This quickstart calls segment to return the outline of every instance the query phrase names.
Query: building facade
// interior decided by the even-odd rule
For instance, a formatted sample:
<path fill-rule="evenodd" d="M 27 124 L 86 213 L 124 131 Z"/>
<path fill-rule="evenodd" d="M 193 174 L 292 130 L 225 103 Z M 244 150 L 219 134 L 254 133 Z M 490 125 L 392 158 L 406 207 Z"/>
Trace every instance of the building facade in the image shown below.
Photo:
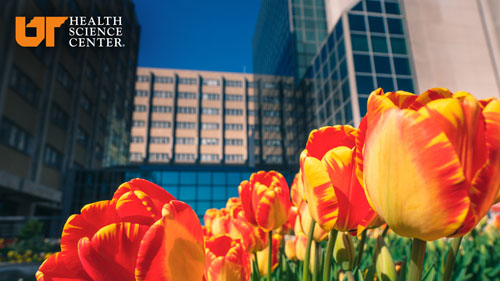
<path fill-rule="evenodd" d="M 2 198 L 0 205 L 0 216 L 52 216 L 60 213 L 65 174 L 72 168 L 99 168 L 107 166 L 127 164 L 128 159 L 129 139 L 139 36 L 139 27 L 131 1 L 125 0 L 106 1 L 60 0 L 24 0 L 18 1 L 2 1 L 0 15 L 0 119 L 0 192 Z M 71 48 L 66 44 L 67 24 L 56 31 L 56 47 L 48 48 L 43 45 L 31 48 L 21 47 L 15 41 L 15 16 L 33 17 L 42 15 L 86 15 L 90 16 L 107 15 L 121 15 L 123 19 L 125 48 Z"/>
<path fill-rule="evenodd" d="M 130 162 L 138 164 L 200 164 L 245 165 L 251 167 L 268 167 L 285 169 L 298 163 L 289 161 L 289 155 L 297 153 L 288 151 L 287 140 L 293 141 L 293 137 L 284 133 L 286 126 L 293 127 L 293 123 L 287 122 L 285 116 L 290 115 L 295 101 L 292 82 L 289 78 L 274 76 L 261 76 L 256 80 L 253 74 L 149 68 L 138 68 L 134 106 L 132 134 L 132 142 L 130 146 Z"/>
<path fill-rule="evenodd" d="M 433 87 L 444 87 L 454 91 L 464 90 L 473 93 L 477 98 L 500 97 L 500 42 L 498 14 L 500 7 L 496 1 L 487 0 L 469 1 L 465 0 L 451 1 L 387 0 L 324 0 L 328 34 L 318 43 L 316 53 L 303 65 L 306 69 L 303 75 L 297 71 L 286 73 L 294 78 L 294 96 L 303 101 L 293 110 L 304 114 L 294 122 L 307 132 L 322 126 L 340 124 L 358 125 L 366 112 L 366 104 L 370 92 L 378 88 L 383 88 L 385 92 L 401 90 L 418 93 Z M 264 64 L 260 62 L 264 57 L 267 65 L 288 65 L 274 48 L 275 38 L 296 37 L 300 34 L 294 12 L 308 5 L 303 1 L 288 1 L 291 8 L 282 1 L 274 1 L 274 6 L 282 3 L 281 12 L 268 12 L 266 7 L 271 5 L 264 0 L 254 36 L 254 61 L 257 66 Z M 289 21 L 289 28 L 263 29 L 260 25 L 277 21 L 283 17 L 272 17 L 281 13 L 294 16 L 294 21 Z M 292 60 L 300 56 L 300 48 L 279 48 Z M 277 47 L 287 44 L 277 43 Z M 257 71 L 264 71 L 258 68 L 254 66 Z M 319 32 L 323 29 L 316 27 Z"/>
<path fill-rule="evenodd" d="M 229 197 L 238 197 L 238 186 L 244 180 L 248 180 L 253 172 L 258 170 L 247 166 L 221 165 L 193 165 L 146 165 L 111 168 L 96 170 L 77 171 L 74 176 L 74 180 L 65 201 L 68 205 L 64 209 L 69 211 L 64 216 L 79 212 L 83 205 L 100 200 L 110 200 L 119 185 L 134 178 L 142 178 L 150 181 L 162 187 L 176 198 L 190 205 L 202 221 L 206 210 L 210 208 L 224 208 Z M 288 183 L 291 184 L 294 174 L 286 171 L 281 171 Z"/>

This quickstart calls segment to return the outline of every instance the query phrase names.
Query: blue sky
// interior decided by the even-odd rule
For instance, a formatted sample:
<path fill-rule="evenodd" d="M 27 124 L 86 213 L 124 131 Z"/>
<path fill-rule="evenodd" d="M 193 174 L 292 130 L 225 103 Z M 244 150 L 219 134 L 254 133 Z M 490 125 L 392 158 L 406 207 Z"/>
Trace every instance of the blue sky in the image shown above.
<path fill-rule="evenodd" d="M 136 6 L 136 11 L 141 29 L 141 35 L 138 66 L 187 69 L 240 72 L 252 72 L 252 37 L 260 5 L 260 0 L 237 1 L 230 0 L 133 0 Z"/>

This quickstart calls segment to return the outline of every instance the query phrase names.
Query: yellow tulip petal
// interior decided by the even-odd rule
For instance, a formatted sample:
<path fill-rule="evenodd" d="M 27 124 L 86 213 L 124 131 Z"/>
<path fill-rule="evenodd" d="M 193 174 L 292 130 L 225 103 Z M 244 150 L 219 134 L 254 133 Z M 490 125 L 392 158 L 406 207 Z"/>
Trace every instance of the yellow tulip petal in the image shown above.
<path fill-rule="evenodd" d="M 414 237 L 425 240 L 434 240 L 452 234 L 460 227 L 464 220 L 469 208 L 468 192 L 458 157 L 446 135 L 441 131 L 434 121 L 410 110 L 386 110 L 376 124 L 368 127 L 365 146 L 364 159 L 365 187 L 374 209 L 391 228 L 400 235 L 408 237 Z"/>

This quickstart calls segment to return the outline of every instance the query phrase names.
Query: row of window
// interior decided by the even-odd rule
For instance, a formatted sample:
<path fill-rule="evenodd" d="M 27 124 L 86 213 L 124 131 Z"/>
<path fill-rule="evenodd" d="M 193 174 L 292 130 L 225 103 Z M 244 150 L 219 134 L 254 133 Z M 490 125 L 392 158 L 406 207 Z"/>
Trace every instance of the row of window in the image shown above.
<path fill-rule="evenodd" d="M 173 96 L 173 92 L 167 91 L 154 91 L 153 96 L 156 98 L 172 98 Z"/>
<path fill-rule="evenodd" d="M 215 138 L 201 138 L 201 140 L 200 140 L 202 145 L 218 145 L 219 143 L 219 139 Z"/>
<path fill-rule="evenodd" d="M 178 98 L 181 99 L 196 99 L 196 93 L 192 92 L 179 92 L 178 94 Z"/>
<path fill-rule="evenodd" d="M 152 161 L 166 161 L 170 160 L 169 155 L 168 153 L 150 153 L 149 156 L 149 160 Z"/>
<path fill-rule="evenodd" d="M 244 159 L 243 155 L 239 154 L 227 154 L 225 157 L 226 161 L 229 162 L 243 162 L 244 160 Z"/>
<path fill-rule="evenodd" d="M 193 122 L 177 122 L 176 125 L 177 128 L 182 129 L 194 129 L 196 126 L 197 125 Z"/>
<path fill-rule="evenodd" d="M 38 101 L 41 94 L 41 89 L 27 76 L 16 67 L 11 68 L 10 81 L 10 86 L 13 90 L 31 104 L 37 106 Z"/>
<path fill-rule="evenodd" d="M 72 93 L 73 88 L 74 84 L 74 81 L 71 76 L 65 68 L 60 64 L 59 65 L 57 71 L 56 77 L 58 82 L 70 93 Z"/>
<path fill-rule="evenodd" d="M 218 161 L 219 159 L 219 155 L 217 154 L 201 154 L 200 156 L 200 160 L 203 161 Z"/>
<path fill-rule="evenodd" d="M 241 95 L 230 94 L 226 94 L 225 97 L 227 101 L 243 101 L 243 96 Z"/>
<path fill-rule="evenodd" d="M 19 151 L 27 154 L 31 154 L 33 149 L 33 142 L 34 142 L 33 138 L 27 131 L 15 124 L 9 120 L 4 118 L 1 123 L 0 132 L 0 142 L 15 149 Z"/>
<path fill-rule="evenodd" d="M 224 141 L 225 145 L 230 146 L 242 146 L 243 144 L 243 139 L 225 139 Z"/>
<path fill-rule="evenodd" d="M 172 77 L 164 76 L 155 76 L 155 82 L 158 83 L 168 84 L 173 83 L 173 79 Z"/>
<path fill-rule="evenodd" d="M 170 138 L 168 137 L 150 137 L 150 143 L 159 144 L 168 144 L 170 142 Z"/>

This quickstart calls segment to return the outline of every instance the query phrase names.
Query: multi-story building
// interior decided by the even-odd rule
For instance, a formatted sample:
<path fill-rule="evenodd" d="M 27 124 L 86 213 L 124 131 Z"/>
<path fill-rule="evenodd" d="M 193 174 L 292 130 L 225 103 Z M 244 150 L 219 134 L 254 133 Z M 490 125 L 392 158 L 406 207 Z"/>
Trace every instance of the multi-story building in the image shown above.
<path fill-rule="evenodd" d="M 8 0 L 2 2 L 0 16 L 0 99 L 0 193 L 0 216 L 52 216 L 60 213 L 65 174 L 72 168 L 96 168 L 127 163 L 135 80 L 139 34 L 139 27 L 132 2 L 128 0 L 103 1 L 63 0 L 48 0 L 44 1 L 26 0 L 20 1 Z M 15 42 L 15 16 L 33 17 L 42 15 L 46 16 L 59 15 L 86 15 L 90 16 L 107 15 L 123 16 L 124 48 L 70 48 L 63 35 L 68 33 L 66 24 L 57 30 L 55 48 L 48 48 L 43 45 L 31 48 L 21 47 Z"/>
<path fill-rule="evenodd" d="M 294 71 L 286 74 L 295 76 L 294 96 L 303 101 L 293 111 L 303 113 L 303 118 L 296 118 L 295 124 L 306 131 L 325 125 L 346 124 L 357 126 L 366 112 L 366 102 L 371 91 L 380 87 L 387 91 L 403 90 L 417 93 L 433 87 L 444 87 L 454 91 L 462 90 L 471 92 L 479 98 L 500 97 L 500 39 L 499 32 L 500 21 L 496 16 L 500 11 L 497 1 L 487 0 L 470 1 L 466 0 L 453 1 L 381 0 L 324 0 L 328 32 L 318 45 L 318 50 L 309 61 L 303 63 L 301 67 L 305 67 L 305 73 Z M 283 42 L 274 44 L 280 38 L 298 38 L 302 31 L 296 27 L 300 21 L 292 21 L 284 28 L 261 28 L 267 23 L 278 21 L 287 15 L 310 5 L 303 1 L 273 1 L 273 7 L 281 4 L 280 11 L 270 12 L 265 8 L 272 5 L 263 1 L 254 37 L 254 51 L 255 70 L 261 72 L 273 70 L 262 66 L 276 65 L 274 69 L 289 65 L 282 58 L 300 58 L 300 48 L 285 48 Z M 287 51 L 277 52 L 275 48 Z"/>
<path fill-rule="evenodd" d="M 137 76 L 132 129 L 132 142 L 130 146 L 130 162 L 136 163 L 191 164 L 220 164 L 258 166 L 269 166 L 282 168 L 287 166 L 287 150 L 285 140 L 290 138 L 283 134 L 285 126 L 293 127 L 292 123 L 285 122 L 284 115 L 291 110 L 291 104 L 295 102 L 290 79 L 273 76 L 261 76 L 257 82 L 252 74 L 150 68 L 139 68 Z"/>
<path fill-rule="evenodd" d="M 498 73 L 500 44 L 495 35 L 494 9 L 488 8 L 495 3 L 491 1 L 427 1 L 367 0 L 335 1 L 327 0 L 328 21 L 330 34 L 311 63 L 307 77 L 312 77 L 312 81 L 303 81 L 304 84 L 313 82 L 309 93 L 315 97 L 315 107 L 314 118 L 316 127 L 331 124 L 345 124 L 358 125 L 365 113 L 368 96 L 372 90 L 380 87 L 387 91 L 403 90 L 418 93 L 433 87 L 444 87 L 454 91 L 462 90 L 472 92 L 477 98 L 500 97 Z"/>

